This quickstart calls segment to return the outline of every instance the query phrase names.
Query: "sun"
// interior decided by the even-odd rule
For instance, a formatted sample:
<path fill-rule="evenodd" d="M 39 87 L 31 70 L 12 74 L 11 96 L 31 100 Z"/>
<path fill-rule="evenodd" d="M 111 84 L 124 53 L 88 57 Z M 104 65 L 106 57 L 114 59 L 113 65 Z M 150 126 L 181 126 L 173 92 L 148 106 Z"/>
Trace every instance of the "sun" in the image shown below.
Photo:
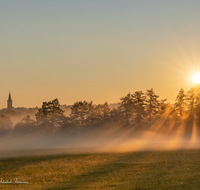
<path fill-rule="evenodd" d="M 200 83 L 200 74 L 198 73 L 193 76 L 193 81 L 198 84 Z"/>

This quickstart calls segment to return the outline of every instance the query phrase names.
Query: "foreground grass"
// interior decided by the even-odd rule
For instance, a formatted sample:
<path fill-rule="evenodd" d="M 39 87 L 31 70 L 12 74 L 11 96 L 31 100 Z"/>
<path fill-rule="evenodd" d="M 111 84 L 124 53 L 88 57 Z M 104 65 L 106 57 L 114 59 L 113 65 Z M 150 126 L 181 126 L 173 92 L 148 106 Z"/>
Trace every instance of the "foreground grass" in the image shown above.
<path fill-rule="evenodd" d="M 0 159 L 0 178 L 7 179 L 11 179 L 18 178 L 18 181 L 28 181 L 28 184 L 0 184 L 0 189 L 6 190 L 15 189 L 42 189 L 46 190 L 77 189 L 138 189 L 200 189 L 200 150 L 184 150 L 180 151 L 166 151 L 144 152 L 118 153 L 102 154 L 104 153 L 94 154 L 68 155 L 34 156 L 2 159 Z"/>

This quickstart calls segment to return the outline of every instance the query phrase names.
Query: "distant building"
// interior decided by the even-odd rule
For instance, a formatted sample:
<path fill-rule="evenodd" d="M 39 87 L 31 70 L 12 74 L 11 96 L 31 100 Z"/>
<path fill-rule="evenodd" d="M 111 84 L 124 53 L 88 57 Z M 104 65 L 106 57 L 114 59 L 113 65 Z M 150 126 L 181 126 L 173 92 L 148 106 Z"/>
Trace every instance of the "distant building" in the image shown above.
<path fill-rule="evenodd" d="M 8 97 L 7 104 L 7 108 L 0 109 L 0 116 L 3 115 L 11 116 L 15 116 L 23 114 L 27 114 L 32 115 L 30 114 L 34 115 L 38 110 L 38 107 L 30 108 L 20 107 L 14 108 L 12 103 L 13 103 L 12 99 L 11 98 L 11 94 L 10 92 Z"/>
<path fill-rule="evenodd" d="M 10 110 L 8 111 L 13 110 L 12 103 L 12 101 L 10 93 L 9 92 L 9 97 L 7 101 L 7 110 Z"/>
<path fill-rule="evenodd" d="M 16 113 L 16 110 L 13 108 L 12 103 L 11 95 L 9 92 L 9 96 L 7 102 L 7 108 L 6 112 L 9 113 Z"/>

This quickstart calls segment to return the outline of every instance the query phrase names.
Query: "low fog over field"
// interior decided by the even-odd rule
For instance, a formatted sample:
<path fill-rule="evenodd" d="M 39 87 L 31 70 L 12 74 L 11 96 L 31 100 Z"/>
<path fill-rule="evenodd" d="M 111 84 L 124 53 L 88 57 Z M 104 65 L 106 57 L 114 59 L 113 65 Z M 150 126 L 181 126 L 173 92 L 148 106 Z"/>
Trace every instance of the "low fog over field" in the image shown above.
<path fill-rule="evenodd" d="M 167 103 L 167 99 L 161 101 L 152 88 L 144 93 L 140 90 L 133 93 L 129 93 L 120 99 L 118 106 L 112 107 L 107 103 L 95 105 L 91 102 L 83 101 L 75 102 L 70 108 L 70 112 L 66 114 L 59 104 L 58 98 L 48 102 L 43 102 L 41 108 L 36 109 L 36 112 L 29 115 L 11 116 L 11 117 L 2 114 L 0 118 L 0 140 L 1 144 L 0 151 L 22 150 L 45 149 L 54 150 L 59 148 L 63 152 L 73 153 L 94 152 L 116 152 L 150 150 L 169 150 L 193 148 L 199 148 L 200 126 L 200 88 L 198 84 L 185 93 L 183 89 L 180 90 L 175 100 L 175 104 Z"/>

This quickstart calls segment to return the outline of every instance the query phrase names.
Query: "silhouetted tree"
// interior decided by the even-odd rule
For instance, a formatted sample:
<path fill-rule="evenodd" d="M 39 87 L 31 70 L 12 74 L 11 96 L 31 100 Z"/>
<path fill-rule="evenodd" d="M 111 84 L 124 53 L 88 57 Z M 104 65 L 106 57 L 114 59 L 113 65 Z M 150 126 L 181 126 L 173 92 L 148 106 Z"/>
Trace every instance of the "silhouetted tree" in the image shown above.
<path fill-rule="evenodd" d="M 48 102 L 43 102 L 42 108 L 39 108 L 37 113 L 34 115 L 36 115 L 36 119 L 46 119 L 50 118 L 55 117 L 63 116 L 64 111 L 60 108 L 60 105 L 58 100 L 57 98 L 53 100 Z"/>
<path fill-rule="evenodd" d="M 165 103 L 163 102 L 167 100 L 166 99 L 161 101 L 158 100 L 159 96 L 155 94 L 154 90 L 153 89 L 152 87 L 150 90 L 147 90 L 146 95 L 146 108 L 147 114 L 149 118 L 149 120 L 150 120 L 159 113 L 159 112 L 161 108 L 161 103 Z"/>
<path fill-rule="evenodd" d="M 12 125 L 13 125 L 9 117 L 5 116 L 6 115 L 1 115 L 0 118 L 0 136 L 4 137 L 9 134 L 12 130 Z"/>
<path fill-rule="evenodd" d="M 126 123 L 128 123 L 132 121 L 133 117 L 133 101 L 132 96 L 129 92 L 125 97 L 120 98 L 121 102 L 120 101 L 121 106 L 119 107 L 121 107 L 121 111 Z"/>
<path fill-rule="evenodd" d="M 132 105 L 134 113 L 134 121 L 137 125 L 138 124 L 144 119 L 146 114 L 145 109 L 145 98 L 147 97 L 145 97 L 143 92 L 141 91 L 137 91 L 131 95 L 132 97 Z"/>
<path fill-rule="evenodd" d="M 60 108 L 60 105 L 58 99 L 54 99 L 54 100 L 47 102 L 43 102 L 42 108 L 39 108 L 37 113 L 36 114 L 36 120 L 37 120 L 36 124 L 37 128 L 43 129 L 41 128 L 46 128 L 46 133 L 49 133 L 57 131 L 64 123 L 66 118 L 64 114 L 63 115 L 64 111 Z"/>
<path fill-rule="evenodd" d="M 187 110 L 189 114 L 189 119 L 193 120 L 195 116 L 195 106 L 196 102 L 194 101 L 196 101 L 195 88 L 192 88 L 187 92 L 186 96 L 187 104 Z"/>
<path fill-rule="evenodd" d="M 36 124 L 34 120 L 33 121 L 29 115 L 28 115 L 22 119 L 20 123 L 19 121 L 15 126 L 13 130 L 13 133 L 12 133 L 15 137 L 16 135 L 18 136 L 23 135 L 30 134 L 40 129 L 37 126 L 36 128 Z"/>
<path fill-rule="evenodd" d="M 193 87 L 195 94 L 195 116 L 197 120 L 198 123 L 200 123 L 200 84 L 198 84 L 194 87 Z"/>
<path fill-rule="evenodd" d="M 117 123 L 122 122 L 123 122 L 122 114 L 123 112 L 122 111 L 122 107 L 120 106 L 116 108 L 114 108 L 110 111 L 110 115 L 111 121 L 113 124 L 117 122 Z"/>
<path fill-rule="evenodd" d="M 177 96 L 175 101 L 174 108 L 178 115 L 181 117 L 183 116 L 186 108 L 186 104 L 185 99 L 186 98 L 184 90 L 181 88 Z"/>
<path fill-rule="evenodd" d="M 98 104 L 97 106 L 93 106 L 93 108 L 90 112 L 90 114 L 87 119 L 89 123 L 102 123 L 109 122 L 109 120 L 111 120 L 110 116 L 110 112 L 111 110 L 107 102 L 103 103 L 105 104 Z"/>
<path fill-rule="evenodd" d="M 102 106 L 101 108 L 104 118 L 109 117 L 111 109 L 106 101 Z"/>
<path fill-rule="evenodd" d="M 80 101 L 75 103 L 74 103 L 71 108 L 71 113 L 70 115 L 75 122 L 79 125 L 80 125 L 80 126 L 84 124 L 85 121 L 88 116 L 89 112 L 94 108 L 92 104 L 92 100 L 91 102 L 83 101 L 84 102 Z"/>

